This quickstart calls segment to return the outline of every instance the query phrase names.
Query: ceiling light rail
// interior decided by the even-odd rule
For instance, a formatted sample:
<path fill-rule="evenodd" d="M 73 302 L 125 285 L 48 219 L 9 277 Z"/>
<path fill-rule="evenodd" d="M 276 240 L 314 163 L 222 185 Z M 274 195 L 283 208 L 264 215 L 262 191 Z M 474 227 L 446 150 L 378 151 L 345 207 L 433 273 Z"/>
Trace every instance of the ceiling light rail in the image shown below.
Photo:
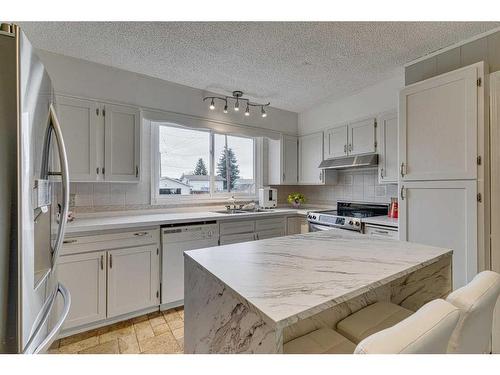
<path fill-rule="evenodd" d="M 216 108 L 215 101 L 219 100 L 224 102 L 223 112 L 228 114 L 228 101 L 234 101 L 234 111 L 237 112 L 240 110 L 240 102 L 243 102 L 243 104 L 246 104 L 245 109 L 245 116 L 250 116 L 250 107 L 260 107 L 260 113 L 263 118 L 267 117 L 267 112 L 265 111 L 265 107 L 269 107 L 270 103 L 262 104 L 252 102 L 248 99 L 243 97 L 243 92 L 238 90 L 232 92 L 232 96 L 208 96 L 203 98 L 203 102 L 210 100 L 209 110 L 213 110 Z"/>

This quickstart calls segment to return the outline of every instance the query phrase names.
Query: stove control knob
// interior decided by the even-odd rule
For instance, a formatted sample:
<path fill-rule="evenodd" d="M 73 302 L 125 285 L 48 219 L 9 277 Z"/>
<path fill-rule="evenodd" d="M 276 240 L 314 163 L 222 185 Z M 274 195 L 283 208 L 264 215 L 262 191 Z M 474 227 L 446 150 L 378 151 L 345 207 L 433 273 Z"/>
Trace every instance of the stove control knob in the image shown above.
<path fill-rule="evenodd" d="M 349 222 L 349 225 L 353 225 L 353 221 L 351 219 Z"/>
<path fill-rule="evenodd" d="M 360 226 L 360 222 L 358 221 L 356 222 L 355 223 L 356 226 Z"/>
<path fill-rule="evenodd" d="M 316 220 L 316 215 L 313 215 L 313 219 Z"/>
<path fill-rule="evenodd" d="M 309 214 L 308 217 L 310 220 L 312 217 L 312 215 Z"/>

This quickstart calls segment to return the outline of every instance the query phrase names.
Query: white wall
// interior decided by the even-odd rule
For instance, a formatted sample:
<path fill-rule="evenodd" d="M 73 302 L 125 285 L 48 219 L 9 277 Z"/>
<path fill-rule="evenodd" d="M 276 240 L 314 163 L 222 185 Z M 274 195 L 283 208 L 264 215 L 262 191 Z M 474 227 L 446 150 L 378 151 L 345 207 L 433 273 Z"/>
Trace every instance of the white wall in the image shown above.
<path fill-rule="evenodd" d="M 209 92 L 186 86 L 88 61 L 43 51 L 37 51 L 51 77 L 56 91 L 67 94 L 117 102 L 215 120 L 273 130 L 294 135 L 297 133 L 297 113 L 268 107 L 268 115 L 265 119 L 260 116 L 260 108 L 251 108 L 257 113 L 248 117 L 241 112 L 224 114 L 220 107 L 212 111 L 208 109 L 209 102 L 202 102 L 204 96 L 210 95 Z"/>
<path fill-rule="evenodd" d="M 397 70 L 392 78 L 383 81 L 368 87 L 357 93 L 347 97 L 335 100 L 328 100 L 306 111 L 299 114 L 298 125 L 298 133 L 301 135 L 310 133 L 331 127 L 337 124 L 374 115 L 391 110 L 396 109 L 398 102 L 398 92 L 404 85 L 404 72 L 402 68 Z"/>

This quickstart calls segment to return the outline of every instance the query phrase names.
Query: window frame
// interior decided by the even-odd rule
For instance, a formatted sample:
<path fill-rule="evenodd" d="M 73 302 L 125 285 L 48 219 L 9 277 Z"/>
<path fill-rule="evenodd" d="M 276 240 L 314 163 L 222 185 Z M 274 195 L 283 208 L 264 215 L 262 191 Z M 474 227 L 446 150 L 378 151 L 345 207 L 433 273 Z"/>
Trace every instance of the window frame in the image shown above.
<path fill-rule="evenodd" d="M 196 203 L 207 202 L 214 203 L 221 202 L 225 202 L 233 196 L 237 199 L 246 200 L 256 200 L 258 196 L 258 189 L 262 184 L 259 171 L 259 160 L 263 157 L 258 155 L 259 150 L 257 137 L 242 135 L 236 133 L 219 131 L 207 128 L 202 128 L 186 126 L 169 121 L 151 121 L 151 205 L 157 205 L 180 204 L 195 201 Z M 191 194 L 187 195 L 175 194 L 170 194 L 162 195 L 159 193 L 160 169 L 161 158 L 159 150 L 159 132 L 160 126 L 165 126 L 209 133 L 209 155 L 211 159 L 209 168 L 210 182 L 210 190 L 209 194 Z M 253 174 L 255 189 L 254 194 L 244 194 L 231 191 L 218 193 L 214 192 L 215 186 L 216 158 L 214 154 L 216 134 L 221 135 L 238 137 L 251 139 L 253 142 Z"/>

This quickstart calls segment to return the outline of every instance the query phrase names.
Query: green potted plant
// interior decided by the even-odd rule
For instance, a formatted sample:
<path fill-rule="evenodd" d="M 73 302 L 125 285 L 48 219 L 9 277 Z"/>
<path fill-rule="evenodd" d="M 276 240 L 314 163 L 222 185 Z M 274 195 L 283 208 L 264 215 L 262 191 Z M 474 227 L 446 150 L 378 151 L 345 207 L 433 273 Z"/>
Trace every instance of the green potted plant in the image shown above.
<path fill-rule="evenodd" d="M 287 199 L 288 203 L 292 205 L 295 208 L 299 208 L 303 202 L 304 204 L 305 202 L 305 196 L 301 193 L 295 192 L 289 194 Z"/>

